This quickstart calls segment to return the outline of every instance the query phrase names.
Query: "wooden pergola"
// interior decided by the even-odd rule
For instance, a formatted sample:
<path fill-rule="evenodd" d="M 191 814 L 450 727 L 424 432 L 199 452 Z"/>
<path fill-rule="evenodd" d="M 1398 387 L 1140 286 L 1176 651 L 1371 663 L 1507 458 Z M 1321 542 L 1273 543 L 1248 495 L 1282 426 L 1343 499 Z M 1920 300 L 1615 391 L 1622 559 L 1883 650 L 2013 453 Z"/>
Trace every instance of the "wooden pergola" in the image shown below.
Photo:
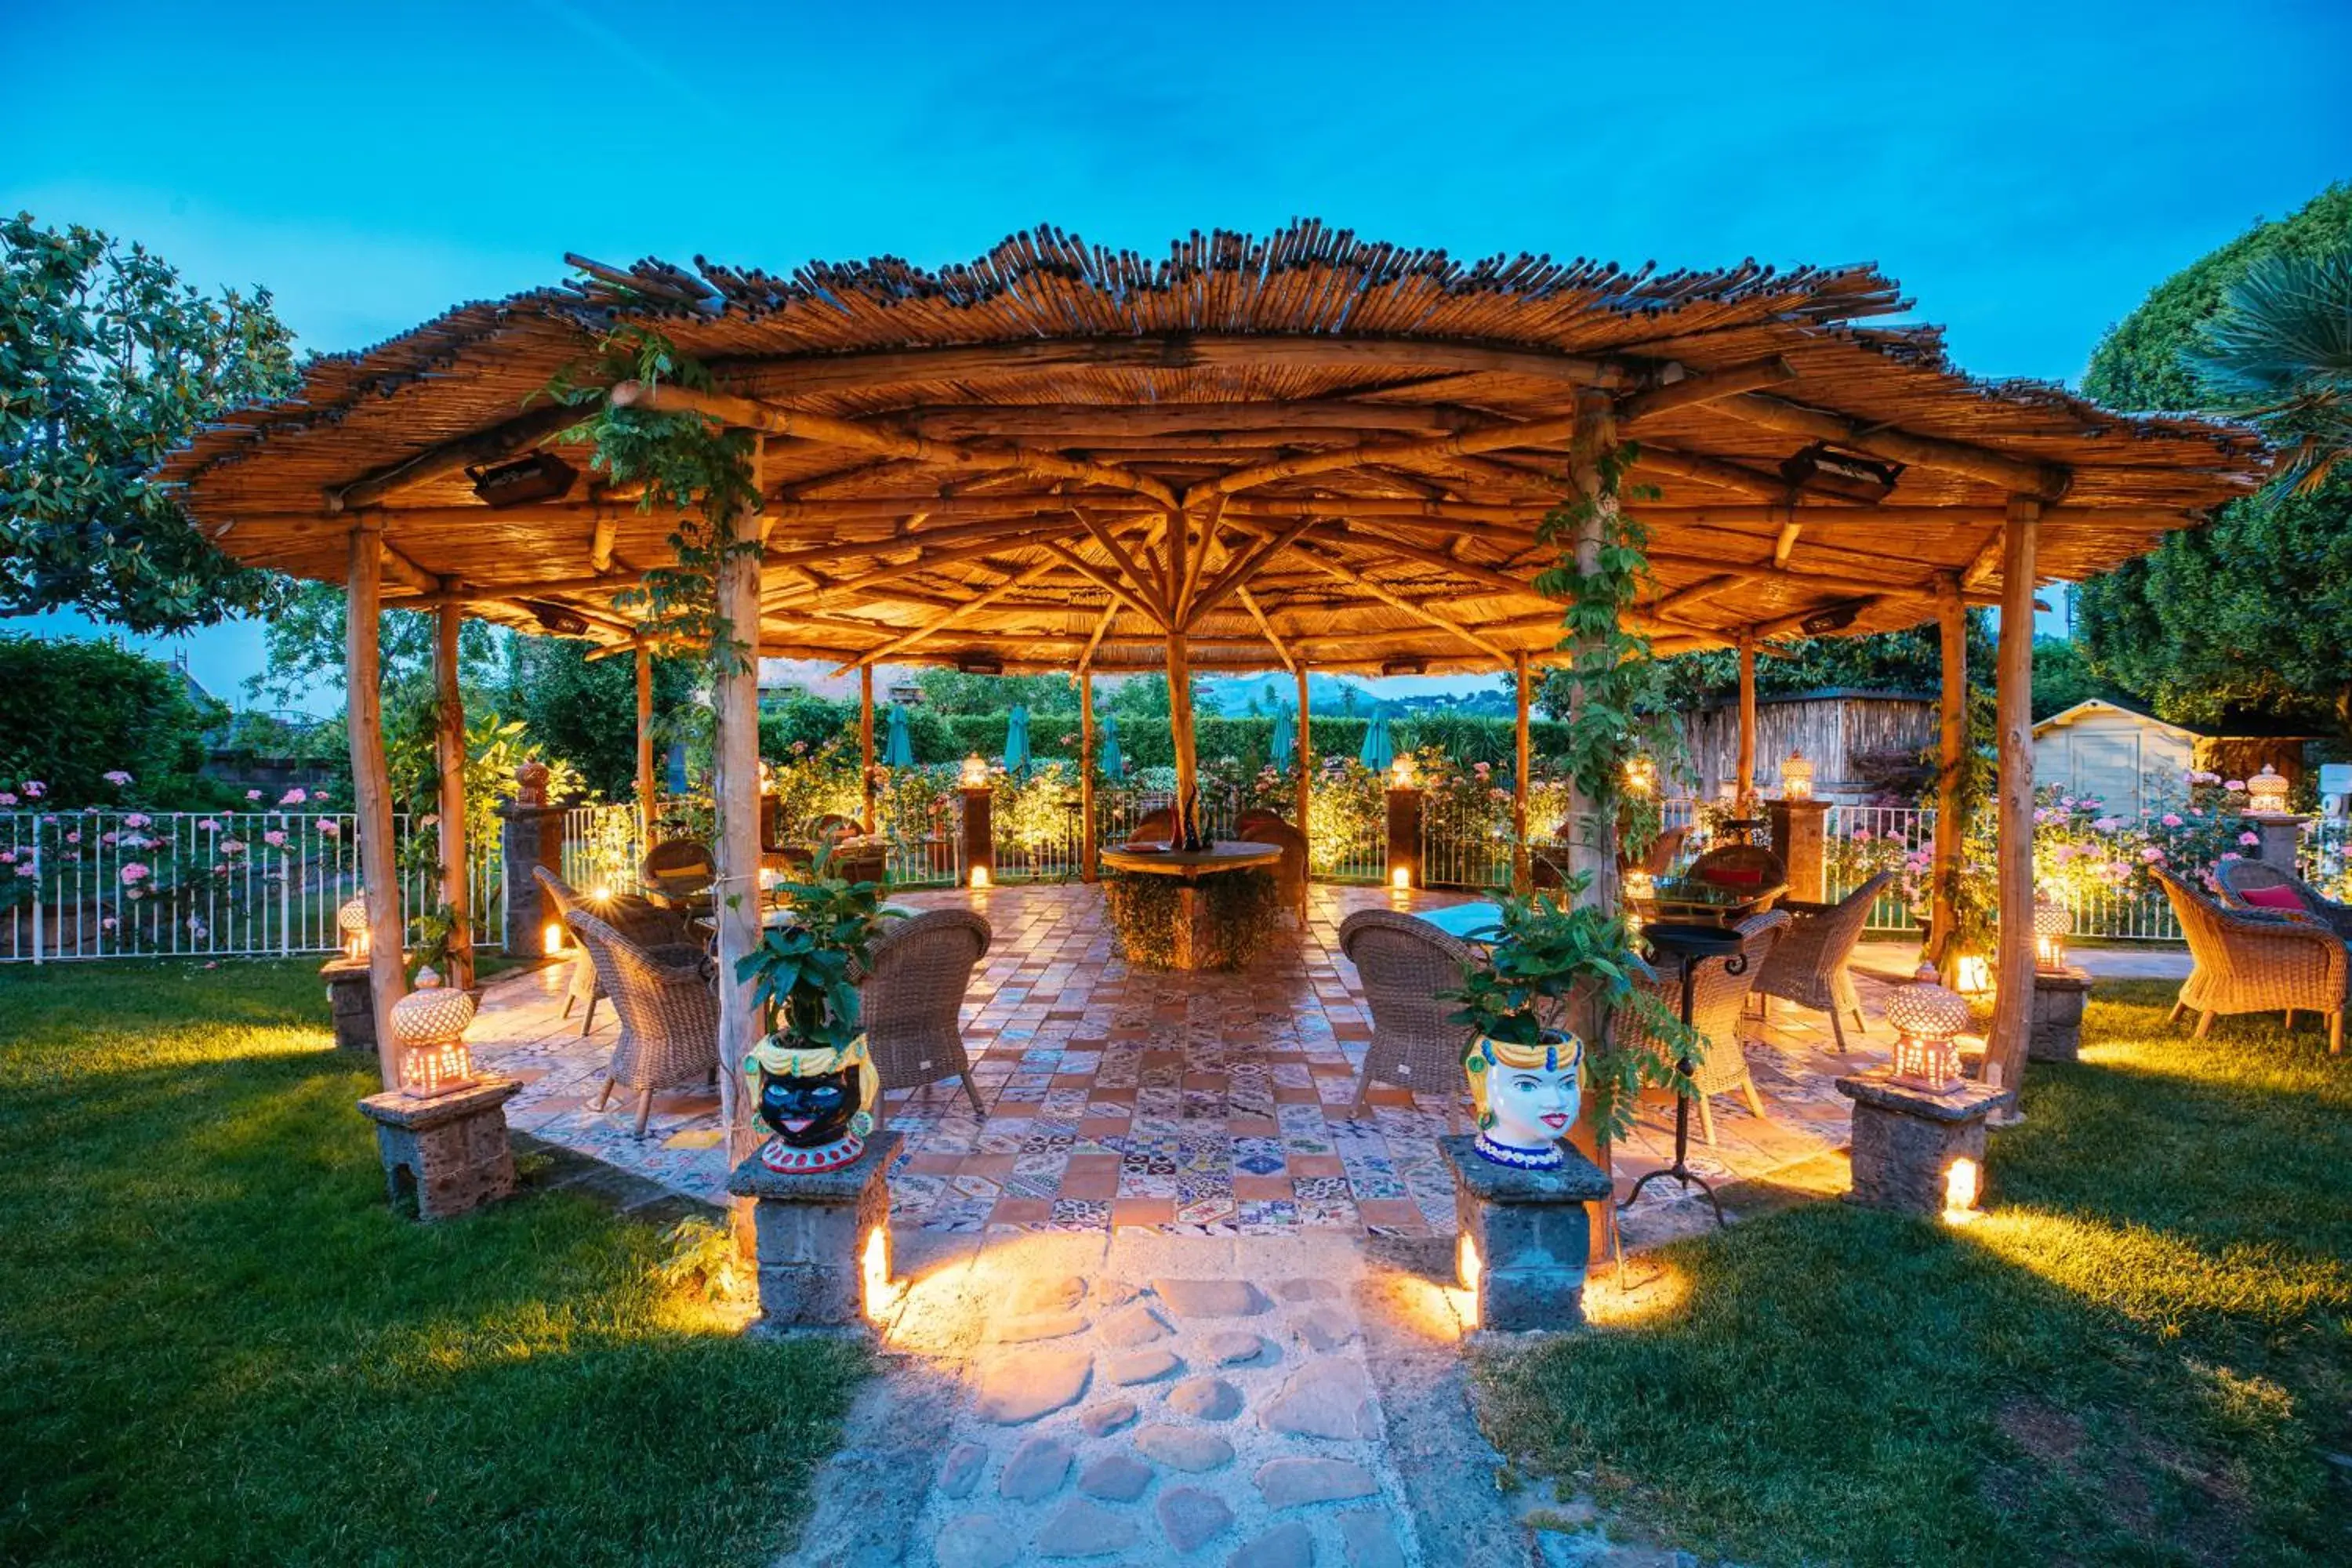
<path fill-rule="evenodd" d="M 374 700 L 377 605 L 438 616 L 446 746 L 456 749 L 454 633 L 464 615 L 635 652 L 639 672 L 641 802 L 654 794 L 643 730 L 649 639 L 614 598 L 667 559 L 676 517 L 595 482 L 586 454 L 556 439 L 581 414 L 543 395 L 617 330 L 653 329 L 712 372 L 710 391 L 625 380 L 605 389 L 614 405 L 687 412 L 756 435 L 759 503 L 730 524 L 760 545 L 720 570 L 721 614 L 758 631 L 759 651 L 861 669 L 870 780 L 873 667 L 908 661 L 1081 677 L 1083 744 L 1092 752 L 1092 674 L 1165 671 L 1182 790 L 1192 783 L 1190 671 L 1286 668 L 1297 676 L 1305 759 L 1307 671 L 1517 673 L 1523 791 L 1528 690 L 1540 667 L 1566 660 L 1559 605 L 1531 586 L 1560 552 L 1537 528 L 1569 496 L 1599 493 L 1603 455 L 1637 442 L 1623 506 L 1647 527 L 1655 583 L 1633 622 L 1659 652 L 1737 649 L 1742 679 L 1741 784 L 1752 788 L 1754 658 L 1779 640 L 1941 625 L 1946 802 L 1961 757 L 1965 609 L 2000 605 L 2001 907 L 2031 905 L 2030 674 L 2035 584 L 2107 570 L 2261 481 L 2266 453 L 2252 433 L 2206 419 L 2115 415 L 2050 385 L 1969 381 L 1947 364 L 1936 328 L 1885 321 L 1908 306 L 1874 268 L 1671 271 L 1520 256 L 1467 264 L 1302 223 L 1266 237 L 1193 234 L 1156 261 L 1041 228 L 970 264 L 930 272 L 895 259 L 805 266 L 785 279 L 710 264 L 605 267 L 574 258 L 574 282 L 457 310 L 373 349 L 314 363 L 299 395 L 207 428 L 164 468 L 203 530 L 237 560 L 349 586 L 352 741 L 371 886 L 391 886 L 389 810 Z M 716 786 L 725 886 L 751 889 L 757 869 L 756 676 L 720 682 Z M 2021 1062 L 2032 931 L 2006 921 L 1994 1059 Z M 494 508 L 468 472 L 540 454 L 551 455 L 546 500 Z M 374 909 L 379 1006 L 397 992 L 398 910 Z M 1959 825 L 1949 808 L 1938 816 L 1937 930 L 1948 930 Z M 753 898 L 720 920 L 722 973 L 757 935 Z M 463 900 L 461 813 L 441 812 L 450 899 Z M 749 1042 L 750 1010 L 730 985 L 726 1040 Z M 1605 866 L 1606 833 L 1580 852 Z"/>

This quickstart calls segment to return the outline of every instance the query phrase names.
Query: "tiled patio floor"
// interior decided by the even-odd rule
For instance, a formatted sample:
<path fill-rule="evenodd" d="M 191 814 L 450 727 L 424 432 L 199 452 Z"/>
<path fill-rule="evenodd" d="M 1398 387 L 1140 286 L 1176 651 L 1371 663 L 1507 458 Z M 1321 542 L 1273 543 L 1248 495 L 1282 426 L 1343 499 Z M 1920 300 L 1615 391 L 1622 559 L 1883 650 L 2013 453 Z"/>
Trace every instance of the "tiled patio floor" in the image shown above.
<path fill-rule="evenodd" d="M 952 1084 L 888 1096 L 887 1121 L 908 1139 L 893 1180 L 893 1228 L 951 1232 L 1097 1232 L 1134 1226 L 1178 1235 L 1276 1235 L 1299 1229 L 1412 1236 L 1451 1232 L 1453 1188 L 1433 1140 L 1468 1126 L 1463 1107 L 1380 1088 L 1368 1118 L 1351 1120 L 1348 1106 L 1370 1023 L 1353 968 L 1338 952 L 1338 925 L 1358 907 L 1437 907 L 1463 897 L 1318 886 L 1310 922 L 1244 974 L 1180 975 L 1131 972 L 1113 955 L 1097 889 L 1075 884 L 898 895 L 906 906 L 968 903 L 992 921 L 996 937 L 965 1005 L 965 1036 L 990 1116 L 980 1121 Z M 606 1006 L 589 1036 L 560 1017 L 564 966 L 551 965 L 495 982 L 472 1034 L 478 1063 L 527 1080 L 509 1110 L 510 1125 L 705 1199 L 719 1198 L 724 1178 L 716 1089 L 657 1095 L 646 1136 L 634 1134 L 634 1098 L 617 1094 L 603 1113 L 592 1109 L 616 1029 Z M 1834 1057 L 1826 1017 L 1781 1004 L 1747 1051 L 1769 1115 L 1759 1121 L 1735 1095 L 1717 1098 L 1717 1145 L 1704 1145 L 1693 1120 L 1693 1168 L 1714 1180 L 1758 1178 L 1844 1146 L 1848 1107 L 1831 1082 L 1838 1074 L 1883 1060 L 1888 1038 L 1879 1023 L 1886 978 L 1902 973 L 1898 952 L 1876 950 L 1855 967 L 1874 1028 Z M 1672 1159 L 1672 1103 L 1660 1097 L 1616 1155 L 1620 1191 Z M 1696 1216 L 1670 1184 L 1654 1184 L 1624 1226 L 1630 1244 L 1674 1231 Z"/>

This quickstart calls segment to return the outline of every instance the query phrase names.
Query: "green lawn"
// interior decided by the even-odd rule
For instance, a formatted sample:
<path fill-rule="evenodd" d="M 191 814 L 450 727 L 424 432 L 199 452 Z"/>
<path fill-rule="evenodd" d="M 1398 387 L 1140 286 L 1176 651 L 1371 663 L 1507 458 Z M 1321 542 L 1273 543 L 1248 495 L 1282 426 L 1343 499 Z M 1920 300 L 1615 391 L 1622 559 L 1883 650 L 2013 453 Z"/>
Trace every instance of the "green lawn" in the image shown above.
<path fill-rule="evenodd" d="M 659 1232 L 564 1191 L 540 1191 L 454 1223 L 425 1227 L 386 1207 L 371 1130 L 352 1108 L 373 1077 L 331 1052 L 315 966 L 301 964 L 68 964 L 0 974 L 0 1563 L 763 1563 L 790 1543 L 813 1468 L 831 1451 L 863 1362 L 843 1345 L 747 1340 L 656 1275 L 667 1253 Z"/>
<path fill-rule="evenodd" d="M 2331 1060 L 2312 1021 L 2288 1036 L 2274 1018 L 2221 1021 L 2202 1045 L 2164 1026 L 2170 984 L 2103 984 L 2091 1008 L 2083 1065 L 2031 1068 L 2025 1126 L 1993 1138 L 1987 1215 L 1955 1228 L 1813 1203 L 1664 1250 L 1677 1287 L 1655 1314 L 1531 1352 L 1486 1353 L 1477 1368 L 1488 1428 L 1526 1473 L 1560 1477 L 1686 1548 L 1760 1563 L 2308 1563 L 2352 1562 L 2352 1055 Z"/>

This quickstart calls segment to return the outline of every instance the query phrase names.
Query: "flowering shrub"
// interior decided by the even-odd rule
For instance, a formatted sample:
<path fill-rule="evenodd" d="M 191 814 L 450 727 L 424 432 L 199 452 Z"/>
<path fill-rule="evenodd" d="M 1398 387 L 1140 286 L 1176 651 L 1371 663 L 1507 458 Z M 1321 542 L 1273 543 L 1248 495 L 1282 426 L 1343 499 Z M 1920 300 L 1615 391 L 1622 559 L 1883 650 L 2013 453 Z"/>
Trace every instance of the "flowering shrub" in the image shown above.
<path fill-rule="evenodd" d="M 2243 816 L 2246 801 L 2242 782 L 2194 771 L 2187 775 L 2188 799 L 2179 806 L 2151 818 L 2124 820 L 2109 814 L 2096 796 L 2074 797 L 2053 789 L 2038 790 L 2034 813 L 2036 891 L 2076 906 L 2099 894 L 2128 898 L 2162 898 L 2152 873 L 2160 868 L 2213 888 L 2213 868 L 2259 847 L 2261 838 Z"/>
<path fill-rule="evenodd" d="M 778 802 L 777 833 L 783 841 L 813 838 L 815 821 L 826 816 L 858 817 L 863 810 L 863 795 L 858 775 L 860 753 L 854 739 L 838 736 L 815 745 L 801 739 L 788 742 L 782 759 L 766 764 L 766 789 Z"/>
<path fill-rule="evenodd" d="M 1386 775 L 1368 768 L 1352 757 L 1325 757 L 1310 795 L 1308 833 L 1311 872 L 1335 875 L 1352 860 L 1360 862 L 1377 854 L 1386 837 Z"/>

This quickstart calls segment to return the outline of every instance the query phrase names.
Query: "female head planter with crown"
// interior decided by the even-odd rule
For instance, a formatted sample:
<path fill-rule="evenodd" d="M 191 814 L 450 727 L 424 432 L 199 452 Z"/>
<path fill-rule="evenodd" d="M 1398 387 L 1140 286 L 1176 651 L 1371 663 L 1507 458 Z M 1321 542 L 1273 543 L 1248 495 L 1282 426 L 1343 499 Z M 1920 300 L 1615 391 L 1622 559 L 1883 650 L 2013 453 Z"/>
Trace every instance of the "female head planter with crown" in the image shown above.
<path fill-rule="evenodd" d="M 744 1058 L 743 1069 L 756 1093 L 756 1114 L 775 1135 L 762 1148 L 761 1157 L 767 1168 L 782 1173 L 813 1173 L 838 1169 L 857 1161 L 876 1122 L 871 1110 L 879 1091 L 879 1079 L 862 1034 L 844 1047 L 788 1044 L 782 1036 L 771 1034 Z"/>
<path fill-rule="evenodd" d="M 1584 1047 L 1575 1035 L 1549 1031 L 1535 1043 L 1521 1043 L 1478 1036 L 1467 1049 L 1465 1063 L 1478 1130 L 1475 1142 L 1475 1152 L 1490 1162 L 1517 1168 L 1542 1170 L 1558 1168 L 1565 1162 L 1560 1141 L 1576 1119 L 1580 1104 L 1580 1074 Z"/>

